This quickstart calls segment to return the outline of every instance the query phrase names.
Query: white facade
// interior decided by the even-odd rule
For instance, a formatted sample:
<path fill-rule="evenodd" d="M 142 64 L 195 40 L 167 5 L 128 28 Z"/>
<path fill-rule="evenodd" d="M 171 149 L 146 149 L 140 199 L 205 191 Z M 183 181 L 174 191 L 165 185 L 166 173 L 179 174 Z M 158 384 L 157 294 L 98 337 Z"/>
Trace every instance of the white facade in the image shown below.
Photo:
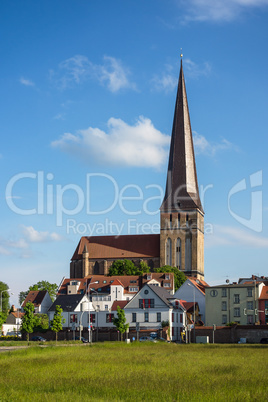
<path fill-rule="evenodd" d="M 188 302 L 197 302 L 199 307 L 199 313 L 201 317 L 201 319 L 205 324 L 205 317 L 206 307 L 205 298 L 206 300 L 205 294 L 192 282 L 195 282 L 187 278 L 187 279 L 175 293 L 174 296 L 175 297 L 181 300 L 184 300 Z"/>

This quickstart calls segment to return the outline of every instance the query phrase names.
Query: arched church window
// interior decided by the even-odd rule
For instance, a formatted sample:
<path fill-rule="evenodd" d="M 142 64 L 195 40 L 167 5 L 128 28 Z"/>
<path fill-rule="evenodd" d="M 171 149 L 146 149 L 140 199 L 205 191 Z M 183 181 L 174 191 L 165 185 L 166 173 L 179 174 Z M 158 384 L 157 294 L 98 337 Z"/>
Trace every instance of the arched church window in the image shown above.
<path fill-rule="evenodd" d="M 186 271 L 190 271 L 191 270 L 192 260 L 192 238 L 190 233 L 188 234 L 187 234 L 185 242 L 185 269 Z"/>
<path fill-rule="evenodd" d="M 181 239 L 179 238 L 177 238 L 176 243 L 176 266 L 179 270 L 181 267 Z"/>
<path fill-rule="evenodd" d="M 166 242 L 166 250 L 165 257 L 166 255 L 166 260 L 165 264 L 171 266 L 172 264 L 172 243 L 170 238 L 168 238 Z"/>

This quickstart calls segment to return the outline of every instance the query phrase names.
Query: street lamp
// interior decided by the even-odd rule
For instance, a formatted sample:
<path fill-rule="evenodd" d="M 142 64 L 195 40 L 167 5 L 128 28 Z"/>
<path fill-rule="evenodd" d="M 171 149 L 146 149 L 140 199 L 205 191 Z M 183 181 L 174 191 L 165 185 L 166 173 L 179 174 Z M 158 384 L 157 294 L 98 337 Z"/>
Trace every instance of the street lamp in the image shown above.
<path fill-rule="evenodd" d="M 194 344 L 195 342 L 195 319 L 196 321 L 195 317 L 196 319 L 195 315 L 196 317 L 195 311 L 196 313 L 195 306 L 195 288 L 192 284 L 188 283 L 187 285 L 193 288 L 193 292 L 194 306 Z"/>
<path fill-rule="evenodd" d="M 88 328 L 89 332 L 89 342 L 91 345 L 91 323 L 90 308 L 90 285 L 99 283 L 96 281 L 94 282 L 91 283 L 91 281 L 88 286 L 88 292 L 89 308 L 89 324 Z"/>
<path fill-rule="evenodd" d="M 2 296 L 3 292 L 8 292 L 12 289 L 7 288 L 9 289 L 5 289 L 1 291 L 0 290 L 1 296 L 0 298 L 1 302 L 0 304 L 1 310 L 2 313 Z"/>

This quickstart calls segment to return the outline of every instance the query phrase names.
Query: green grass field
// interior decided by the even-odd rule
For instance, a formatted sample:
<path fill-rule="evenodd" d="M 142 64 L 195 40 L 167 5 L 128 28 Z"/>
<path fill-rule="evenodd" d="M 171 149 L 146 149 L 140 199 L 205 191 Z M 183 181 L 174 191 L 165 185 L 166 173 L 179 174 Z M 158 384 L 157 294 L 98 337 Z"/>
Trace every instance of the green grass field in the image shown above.
<path fill-rule="evenodd" d="M 0 401 L 83 401 L 87 400 L 102 401 L 241 401 L 268 401 L 267 377 L 268 347 L 264 345 L 181 345 L 162 343 L 138 343 L 128 344 L 115 342 L 65 347 L 58 346 L 38 347 L 0 353 Z"/>

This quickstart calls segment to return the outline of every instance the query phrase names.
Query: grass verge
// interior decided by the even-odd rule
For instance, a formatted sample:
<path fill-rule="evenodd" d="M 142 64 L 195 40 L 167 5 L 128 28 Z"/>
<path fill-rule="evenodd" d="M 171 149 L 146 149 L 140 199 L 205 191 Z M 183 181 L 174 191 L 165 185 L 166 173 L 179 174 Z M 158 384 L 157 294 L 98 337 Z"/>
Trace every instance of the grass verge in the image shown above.
<path fill-rule="evenodd" d="M 139 343 L 135 342 L 129 345 L 115 342 L 80 346 L 72 348 L 49 346 L 45 348 L 36 347 L 0 354 L 0 401 L 82 401 L 86 400 L 103 401 L 216 401 L 259 401 L 268 399 L 267 382 L 267 357 L 268 347 L 264 345 L 183 345 L 160 343 Z"/>

